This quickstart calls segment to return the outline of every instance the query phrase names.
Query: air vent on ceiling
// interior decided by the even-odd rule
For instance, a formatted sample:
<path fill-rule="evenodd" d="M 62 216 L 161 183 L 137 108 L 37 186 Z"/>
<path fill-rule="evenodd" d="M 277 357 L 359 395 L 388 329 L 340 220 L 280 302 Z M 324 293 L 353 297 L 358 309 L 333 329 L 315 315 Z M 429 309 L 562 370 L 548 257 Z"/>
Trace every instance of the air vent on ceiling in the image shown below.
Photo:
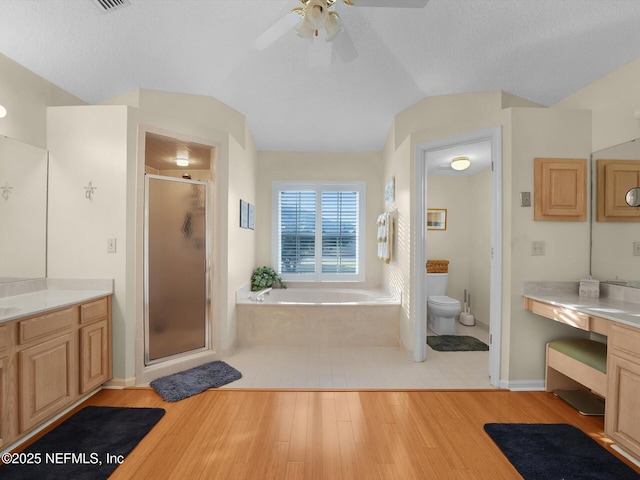
<path fill-rule="evenodd" d="M 90 0 L 96 7 L 99 11 L 103 13 L 107 13 L 115 10 L 123 8 L 130 5 L 129 0 Z"/>

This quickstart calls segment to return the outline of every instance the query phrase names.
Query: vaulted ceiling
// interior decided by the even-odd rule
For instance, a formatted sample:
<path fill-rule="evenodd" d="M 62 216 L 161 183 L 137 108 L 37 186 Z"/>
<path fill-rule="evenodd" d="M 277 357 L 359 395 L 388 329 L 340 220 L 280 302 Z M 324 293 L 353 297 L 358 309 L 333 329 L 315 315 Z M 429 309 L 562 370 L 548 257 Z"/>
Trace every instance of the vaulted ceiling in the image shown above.
<path fill-rule="evenodd" d="M 298 0 L 128 0 L 127 5 L 104 14 L 96 5 L 97 0 L 0 0 L 0 52 L 89 103 L 96 103 L 139 88 L 213 96 L 245 115 L 259 150 L 314 151 L 379 151 L 383 146 L 394 116 L 427 96 L 502 89 L 547 107 L 640 55 L 640 0 L 430 0 L 424 8 L 352 8 L 338 1 L 332 9 L 337 11 L 359 55 L 353 62 L 331 62 L 332 44 L 325 41 L 323 32 L 311 41 L 298 37 L 292 28 L 260 51 L 251 44 L 293 8 L 302 6 Z"/>

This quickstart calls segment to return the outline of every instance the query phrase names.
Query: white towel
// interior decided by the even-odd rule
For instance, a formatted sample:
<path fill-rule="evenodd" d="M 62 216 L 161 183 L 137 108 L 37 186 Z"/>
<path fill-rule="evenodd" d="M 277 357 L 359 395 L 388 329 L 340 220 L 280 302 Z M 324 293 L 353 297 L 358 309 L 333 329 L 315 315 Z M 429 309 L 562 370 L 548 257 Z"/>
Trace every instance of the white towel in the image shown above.
<path fill-rule="evenodd" d="M 379 215 L 377 221 L 377 253 L 378 259 L 387 263 L 391 262 L 392 228 L 392 217 L 386 212 Z"/>

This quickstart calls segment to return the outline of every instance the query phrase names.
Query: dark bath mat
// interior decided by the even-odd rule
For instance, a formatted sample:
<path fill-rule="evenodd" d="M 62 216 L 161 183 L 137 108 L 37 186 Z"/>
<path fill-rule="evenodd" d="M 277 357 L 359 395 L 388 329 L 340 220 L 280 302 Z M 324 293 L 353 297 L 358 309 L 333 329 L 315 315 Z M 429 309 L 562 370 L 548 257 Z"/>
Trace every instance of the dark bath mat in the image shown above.
<path fill-rule="evenodd" d="M 153 380 L 150 384 L 154 389 L 165 401 L 174 402 L 181 400 L 200 393 L 210 388 L 216 388 L 239 379 L 243 376 L 239 371 L 222 361 L 214 361 L 188 370 Z"/>
<path fill-rule="evenodd" d="M 89 406 L 79 411 L 19 453 L 2 455 L 2 461 L 6 464 L 0 467 L 0 478 L 5 479 L 26 480 L 30 479 L 47 480 L 69 479 L 80 480 L 98 480 L 107 479 L 124 459 L 153 427 L 165 413 L 165 409 L 155 408 L 137 408 Z"/>
<path fill-rule="evenodd" d="M 488 345 L 474 337 L 461 335 L 447 335 L 431 336 L 427 336 L 427 344 L 433 349 L 437 351 L 489 351 L 489 346 Z"/>
<path fill-rule="evenodd" d="M 575 426 L 564 424 L 553 424 L 491 423 L 483 425 L 485 430 L 525 480 L 543 479 L 548 480 L 638 480 L 640 476 L 632 469 Z"/>

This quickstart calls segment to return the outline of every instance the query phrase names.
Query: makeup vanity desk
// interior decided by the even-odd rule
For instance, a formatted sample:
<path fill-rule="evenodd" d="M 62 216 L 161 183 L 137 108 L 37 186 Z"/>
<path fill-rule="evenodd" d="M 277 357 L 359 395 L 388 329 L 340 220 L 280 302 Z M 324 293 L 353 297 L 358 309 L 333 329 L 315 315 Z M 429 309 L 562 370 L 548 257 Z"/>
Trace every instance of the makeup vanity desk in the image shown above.
<path fill-rule="evenodd" d="M 587 332 L 593 332 L 607 337 L 607 348 L 605 420 L 605 434 L 634 456 L 640 459 L 640 290 L 612 285 L 601 284 L 600 298 L 582 297 L 578 296 L 578 282 L 523 282 L 524 308 L 537 314 Z"/>

